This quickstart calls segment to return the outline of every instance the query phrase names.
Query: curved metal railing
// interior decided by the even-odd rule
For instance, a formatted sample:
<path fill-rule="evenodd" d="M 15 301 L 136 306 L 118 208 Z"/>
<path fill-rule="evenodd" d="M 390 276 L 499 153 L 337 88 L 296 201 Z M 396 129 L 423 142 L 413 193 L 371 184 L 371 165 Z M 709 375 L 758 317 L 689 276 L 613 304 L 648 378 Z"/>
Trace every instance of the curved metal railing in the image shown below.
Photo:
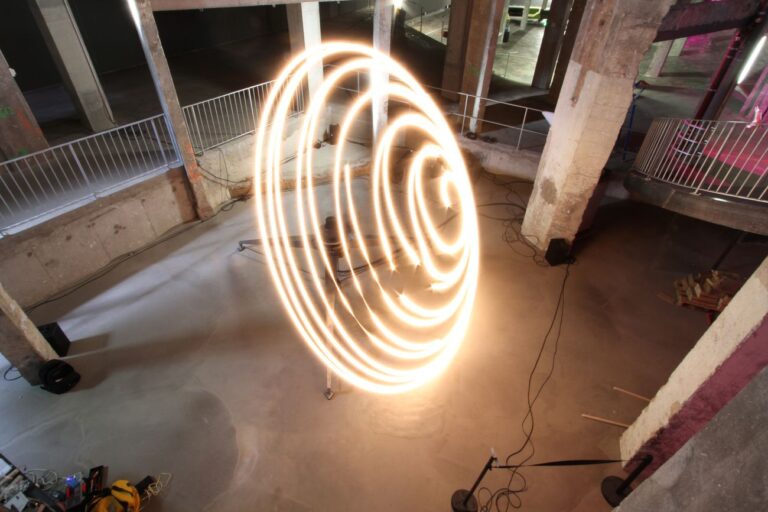
<path fill-rule="evenodd" d="M 653 121 L 633 165 L 633 170 L 654 179 L 687 189 L 693 193 L 734 198 L 768 204 L 768 125 L 734 121 L 717 121 L 661 118 Z"/>

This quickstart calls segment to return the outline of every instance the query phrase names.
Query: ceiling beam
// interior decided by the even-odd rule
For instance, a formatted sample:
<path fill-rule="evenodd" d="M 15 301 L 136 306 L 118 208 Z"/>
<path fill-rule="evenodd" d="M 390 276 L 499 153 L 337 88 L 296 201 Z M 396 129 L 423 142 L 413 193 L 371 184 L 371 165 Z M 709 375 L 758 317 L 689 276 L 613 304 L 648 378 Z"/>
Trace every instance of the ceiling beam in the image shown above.
<path fill-rule="evenodd" d="M 744 27 L 757 13 L 763 0 L 723 0 L 717 2 L 687 3 L 680 2 L 670 8 L 668 13 L 663 20 L 656 37 L 656 42 L 680 38 L 723 30 Z"/>
<path fill-rule="evenodd" d="M 152 0 L 152 6 L 154 11 L 191 10 L 223 8 L 242 7 L 290 4 L 314 0 Z M 319 0 L 322 1 L 345 1 L 343 0 Z"/>

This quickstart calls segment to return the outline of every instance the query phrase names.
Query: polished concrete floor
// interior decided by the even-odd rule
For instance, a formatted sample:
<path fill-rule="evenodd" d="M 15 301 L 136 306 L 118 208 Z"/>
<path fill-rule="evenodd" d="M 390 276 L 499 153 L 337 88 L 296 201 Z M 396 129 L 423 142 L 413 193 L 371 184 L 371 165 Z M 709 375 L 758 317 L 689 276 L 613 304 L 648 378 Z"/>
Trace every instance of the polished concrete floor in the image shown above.
<path fill-rule="evenodd" d="M 470 485 L 492 449 L 503 456 L 521 445 L 526 385 L 536 354 L 553 314 L 565 269 L 537 266 L 526 246 L 503 242 L 504 226 L 492 218 L 481 217 L 482 258 L 479 291 L 468 336 L 452 367 L 430 385 L 403 396 L 383 397 L 342 386 L 332 402 L 323 398 L 324 370 L 295 334 L 275 294 L 260 255 L 235 251 L 236 240 L 255 236 L 251 200 L 140 254 L 70 295 L 33 311 L 35 321 L 58 320 L 73 342 L 69 361 L 84 377 L 71 393 L 57 397 L 19 381 L 0 383 L 0 451 L 21 466 L 50 468 L 64 474 L 105 463 L 112 477 L 136 481 L 148 474 L 173 473 L 173 483 L 147 510 L 447 511 L 452 491 Z M 564 324 L 555 361 L 551 341 L 533 383 L 540 383 L 552 363 L 555 371 L 535 408 L 535 461 L 617 457 L 621 428 L 581 419 L 582 412 L 630 423 L 644 404 L 611 390 L 614 385 L 652 396 L 708 325 L 704 313 L 677 308 L 657 298 L 680 275 L 709 268 L 732 235 L 730 231 L 638 204 L 618 202 L 605 205 L 579 248 L 566 285 Z M 531 468 L 524 472 L 529 489 L 521 495 L 526 509 L 542 511 L 609 511 L 598 490 L 602 476 L 621 472 L 614 465 L 571 468 Z M 507 191 L 480 177 L 475 187 L 478 204 L 508 200 Z M 724 267 L 747 274 L 758 264 L 742 246 L 727 259 Z M 506 218 L 514 214 L 505 207 L 480 207 L 484 216 Z M 494 470 L 485 483 L 494 488 L 501 485 L 506 473 Z M 524 198 L 531 185 L 514 186 Z"/>

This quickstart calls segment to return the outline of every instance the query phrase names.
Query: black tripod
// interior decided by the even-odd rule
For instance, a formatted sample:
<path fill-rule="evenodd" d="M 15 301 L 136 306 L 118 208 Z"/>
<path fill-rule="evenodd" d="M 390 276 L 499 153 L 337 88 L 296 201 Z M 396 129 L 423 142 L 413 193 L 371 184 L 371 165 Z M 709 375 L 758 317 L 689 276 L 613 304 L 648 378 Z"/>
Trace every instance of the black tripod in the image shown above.
<path fill-rule="evenodd" d="M 336 302 L 337 286 L 341 285 L 338 265 L 342 249 L 341 240 L 342 235 L 338 230 L 337 222 L 335 216 L 327 216 L 323 228 L 324 233 L 322 242 L 313 236 L 308 237 L 311 248 L 318 250 L 324 250 L 328 256 L 333 273 L 329 273 L 327 267 L 324 274 L 324 290 L 330 306 L 326 314 L 326 324 L 329 329 L 333 329 L 332 315 Z M 335 394 L 332 385 L 332 371 L 327 368 L 326 377 L 326 387 L 324 393 L 326 399 L 331 400 Z M 248 246 L 263 246 L 264 239 L 250 239 L 238 241 L 238 251 L 243 251 Z M 289 246 L 296 248 L 305 248 L 304 240 L 299 236 L 288 236 Z M 351 236 L 345 236 L 348 248 L 354 249 L 359 247 L 358 240 Z M 379 245 L 377 236 L 364 236 L 366 244 L 373 246 Z M 354 272 L 355 268 L 349 271 Z"/>

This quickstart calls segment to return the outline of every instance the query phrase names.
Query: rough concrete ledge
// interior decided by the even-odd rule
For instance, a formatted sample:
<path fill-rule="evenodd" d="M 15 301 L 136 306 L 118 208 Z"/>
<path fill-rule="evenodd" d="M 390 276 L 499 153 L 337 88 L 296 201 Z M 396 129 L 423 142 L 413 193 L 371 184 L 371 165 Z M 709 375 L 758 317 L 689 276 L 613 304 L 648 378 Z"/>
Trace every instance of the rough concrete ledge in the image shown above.
<path fill-rule="evenodd" d="M 507 145 L 495 143 L 490 143 L 478 140 L 472 140 L 465 137 L 459 137 L 459 147 L 473 158 L 475 162 L 491 173 L 534 181 L 541 157 L 541 153 L 528 150 L 519 150 Z"/>
<path fill-rule="evenodd" d="M 98 200 L 17 234 L 4 237 L 0 242 L 0 280 L 10 295 L 24 308 L 56 294 L 98 271 L 120 256 L 148 245 L 172 228 L 196 218 L 186 177 L 182 169 L 175 169 L 151 179 Z"/>
<path fill-rule="evenodd" d="M 763 205 L 735 200 L 729 200 L 703 195 L 694 195 L 687 189 L 682 189 L 666 183 L 647 178 L 643 175 L 633 171 L 626 178 L 625 185 L 629 192 L 632 199 L 655 205 L 690 217 L 736 229 L 762 235 L 768 235 L 768 205 Z"/>
<path fill-rule="evenodd" d="M 640 453 L 653 455 L 655 460 L 647 473 L 652 472 L 673 455 L 694 435 L 699 431 L 758 373 L 768 365 L 768 259 L 766 259 L 748 280 L 726 308 L 687 355 L 635 422 L 625 431 L 620 440 L 621 458 L 629 459 Z"/>

